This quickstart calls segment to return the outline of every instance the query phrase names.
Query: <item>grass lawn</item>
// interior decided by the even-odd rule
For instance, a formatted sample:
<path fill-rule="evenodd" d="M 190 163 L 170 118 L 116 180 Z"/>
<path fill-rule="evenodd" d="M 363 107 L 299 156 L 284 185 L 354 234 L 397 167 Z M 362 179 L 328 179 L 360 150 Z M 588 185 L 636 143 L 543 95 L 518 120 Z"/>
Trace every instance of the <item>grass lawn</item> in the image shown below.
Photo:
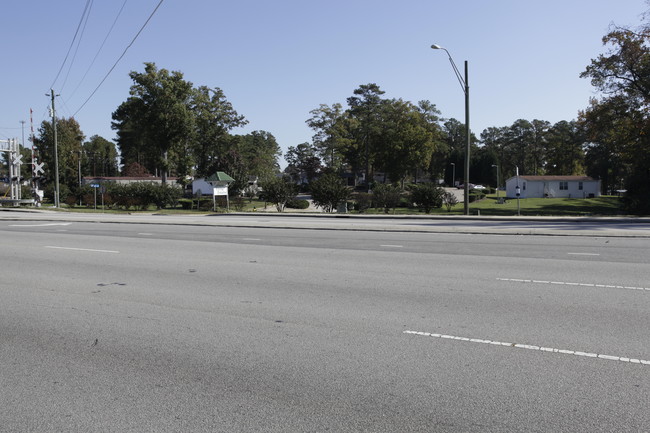
<path fill-rule="evenodd" d="M 620 198 L 613 196 L 602 196 L 595 198 L 528 198 L 519 200 L 520 211 L 521 215 L 532 216 L 609 216 L 621 214 L 620 203 Z M 483 215 L 512 215 L 517 213 L 517 200 L 507 200 L 506 203 L 500 204 L 496 201 L 496 196 L 490 196 L 474 204 L 470 204 L 470 211 L 473 207 Z"/>
<path fill-rule="evenodd" d="M 520 215 L 527 216 L 609 216 L 622 215 L 620 208 L 620 198 L 613 196 L 603 196 L 592 199 L 558 198 L 535 198 L 519 199 Z M 517 200 L 507 200 L 503 203 L 498 203 L 496 195 L 490 195 L 482 200 L 469 204 L 470 215 L 495 216 L 512 216 L 517 215 Z M 433 210 L 430 215 L 463 215 L 464 205 L 460 202 L 454 206 L 449 213 L 445 207 Z M 401 215 L 424 215 L 424 212 L 420 212 L 415 209 L 403 208 L 398 208 L 388 214 Z M 369 209 L 365 214 L 383 214 L 383 209 Z"/>
<path fill-rule="evenodd" d="M 588 199 L 566 198 L 528 198 L 519 200 L 520 214 L 524 216 L 608 216 L 621 215 L 620 204 L 620 198 L 613 196 L 603 196 L 595 198 Z M 509 199 L 501 204 L 497 202 L 496 195 L 489 195 L 485 199 L 469 204 L 470 215 L 501 216 L 508 216 L 517 215 L 518 204 L 516 199 Z M 463 203 L 461 202 L 452 209 L 452 214 L 463 214 Z M 446 208 L 436 210 L 435 214 L 442 214 L 447 213 Z"/>

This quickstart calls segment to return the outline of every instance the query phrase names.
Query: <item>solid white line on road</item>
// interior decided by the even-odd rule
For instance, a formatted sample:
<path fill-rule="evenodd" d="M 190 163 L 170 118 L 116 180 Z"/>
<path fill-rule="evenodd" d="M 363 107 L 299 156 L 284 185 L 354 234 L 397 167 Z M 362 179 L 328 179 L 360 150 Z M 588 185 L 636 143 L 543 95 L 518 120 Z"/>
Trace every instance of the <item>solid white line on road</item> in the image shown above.
<path fill-rule="evenodd" d="M 109 250 L 90 249 L 80 248 L 63 247 L 55 246 L 45 246 L 45 248 L 54 249 L 59 249 L 77 251 L 90 252 L 111 253 L 119 253 L 119 251 Z"/>
<path fill-rule="evenodd" d="M 619 285 L 610 285 L 590 283 L 561 282 L 555 281 L 534 280 L 526 279 L 498 278 L 496 280 L 503 281 L 525 283 L 549 284 L 554 285 L 580 286 L 581 287 L 606 288 L 622 289 L 631 290 L 646 291 L 650 291 L 650 288 L 644 287 L 625 286 Z"/>
<path fill-rule="evenodd" d="M 596 253 L 579 253 L 569 252 L 568 255 L 586 256 L 600 256 L 600 254 Z"/>
<path fill-rule="evenodd" d="M 248 241 L 259 241 L 262 239 L 256 238 L 244 238 L 241 240 Z"/>
<path fill-rule="evenodd" d="M 403 248 L 403 246 L 401 245 L 380 245 L 381 247 L 394 248 Z"/>
<path fill-rule="evenodd" d="M 585 357 L 602 359 L 630 363 L 646 365 L 650 365 L 650 361 L 641 359 L 610 355 L 600 354 L 578 351 L 524 344 L 504 342 L 482 339 L 463 337 L 441 334 L 407 330 L 402 333 L 407 334 L 436 338 L 492 345 L 539 351 L 544 352 L 557 353 Z"/>
<path fill-rule="evenodd" d="M 153 236 L 153 234 L 151 233 L 138 233 L 138 235 L 143 236 Z"/>
<path fill-rule="evenodd" d="M 9 226 L 12 227 L 38 227 L 57 226 L 67 226 L 71 224 L 72 223 L 42 223 L 40 224 L 13 224 Z"/>

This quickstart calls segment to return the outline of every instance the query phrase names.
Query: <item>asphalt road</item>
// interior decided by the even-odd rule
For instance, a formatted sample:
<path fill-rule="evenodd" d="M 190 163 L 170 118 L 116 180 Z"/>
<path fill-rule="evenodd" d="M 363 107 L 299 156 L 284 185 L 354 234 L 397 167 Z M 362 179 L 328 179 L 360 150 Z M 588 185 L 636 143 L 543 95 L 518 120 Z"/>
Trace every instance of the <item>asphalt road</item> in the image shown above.
<path fill-rule="evenodd" d="M 318 230 L 266 228 L 168 223 L 85 222 L 81 220 L 22 219 L 0 217 L 0 367 L 0 432 L 29 431 L 103 432 L 107 431 L 380 432 L 650 431 L 650 238 L 633 236 L 517 236 L 373 230 Z"/>

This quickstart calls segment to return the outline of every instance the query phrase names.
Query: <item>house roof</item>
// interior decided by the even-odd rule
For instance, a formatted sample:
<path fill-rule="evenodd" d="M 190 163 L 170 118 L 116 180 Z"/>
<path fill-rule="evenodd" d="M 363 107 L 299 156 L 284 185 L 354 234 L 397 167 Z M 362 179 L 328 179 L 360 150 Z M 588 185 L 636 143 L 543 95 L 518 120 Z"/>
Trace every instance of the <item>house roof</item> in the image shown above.
<path fill-rule="evenodd" d="M 84 180 L 103 180 L 112 181 L 120 180 L 143 181 L 159 181 L 163 179 L 161 177 L 149 176 L 136 177 L 120 176 L 84 176 Z M 179 178 L 175 177 L 167 177 L 167 181 L 175 181 Z"/>
<path fill-rule="evenodd" d="M 235 180 L 234 179 L 225 173 L 219 171 L 204 180 L 208 182 L 213 182 L 217 181 L 224 182 L 232 182 Z"/>
<path fill-rule="evenodd" d="M 587 176 L 535 176 L 531 176 L 525 175 L 527 176 L 519 176 L 519 178 L 524 180 L 531 181 L 597 181 L 591 177 Z"/>

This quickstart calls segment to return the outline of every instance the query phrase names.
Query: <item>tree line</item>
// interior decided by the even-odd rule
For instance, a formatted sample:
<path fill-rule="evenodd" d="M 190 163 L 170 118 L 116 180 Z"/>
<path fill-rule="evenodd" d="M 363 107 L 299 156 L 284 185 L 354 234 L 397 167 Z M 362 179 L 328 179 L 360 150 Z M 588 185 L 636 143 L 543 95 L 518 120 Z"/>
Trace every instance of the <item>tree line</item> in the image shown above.
<path fill-rule="evenodd" d="M 601 180 L 603 194 L 626 189 L 623 202 L 625 212 L 650 215 L 650 24 L 644 23 L 637 29 L 615 27 L 601 40 L 608 51 L 592 60 L 580 77 L 589 79 L 600 95 L 591 99 L 587 108 L 579 112 L 576 120 L 562 121 L 552 124 L 548 121 L 519 119 L 509 126 L 486 128 L 478 138 L 473 134 L 470 138 L 471 182 L 495 185 L 498 177 L 503 181 L 514 175 L 517 167 L 522 175 L 588 175 Z M 424 173 L 433 180 L 441 179 L 448 184 L 463 178 L 465 147 L 467 142 L 464 124 L 455 119 L 442 119 L 436 107 L 428 101 L 422 101 L 415 105 L 398 99 L 384 99 L 382 90 L 375 84 L 361 85 L 347 101 L 347 109 L 341 104 L 323 105 L 312 111 L 307 123 L 315 132 L 312 141 L 290 147 L 285 157 L 288 163 L 286 173 L 298 181 L 308 182 L 326 172 L 337 171 L 344 167 L 369 173 L 381 172 L 393 183 L 418 179 L 418 173 Z"/>
<path fill-rule="evenodd" d="M 650 97 L 650 27 L 644 23 L 639 29 L 614 28 L 602 39 L 607 52 L 592 60 L 580 76 L 589 79 L 599 94 L 574 120 L 551 123 L 547 121 L 519 119 L 509 126 L 487 128 L 477 136 L 471 135 L 471 182 L 494 185 L 498 175 L 502 183 L 518 169 L 521 175 L 588 175 L 601 180 L 604 193 L 626 188 L 625 206 L 629 212 L 650 214 L 650 137 L 649 101 Z M 184 79 L 182 72 L 160 69 L 153 63 L 146 63 L 143 72 L 130 72 L 132 84 L 128 98 L 112 113 L 112 121 L 123 171 L 139 167 L 141 173 L 157 174 L 164 179 L 172 175 L 186 182 L 191 176 L 205 177 L 223 170 L 236 180 L 233 190 L 242 192 L 250 177 L 266 180 L 279 176 L 280 145 L 269 131 L 257 131 L 243 135 L 232 134 L 233 129 L 246 125 L 247 120 L 235 110 L 221 89 L 196 85 Z M 284 173 L 298 183 L 310 183 L 328 173 L 349 174 L 367 185 L 380 172 L 385 182 L 400 185 L 425 179 L 442 180 L 449 185 L 464 178 L 465 130 L 463 123 L 453 118 L 444 118 L 433 102 L 424 100 L 415 103 L 398 98 L 387 98 L 377 83 L 361 84 L 343 103 L 322 104 L 310 112 L 306 123 L 313 131 L 312 141 L 289 147 L 283 158 L 288 162 Z M 78 184 L 78 176 L 109 176 L 118 174 L 117 153 L 114 143 L 94 135 L 87 142 L 75 118 L 57 120 L 61 182 L 71 188 Z M 53 139 L 51 122 L 44 121 L 35 142 L 40 159 L 48 164 L 47 180 L 51 180 L 53 172 Z"/>

